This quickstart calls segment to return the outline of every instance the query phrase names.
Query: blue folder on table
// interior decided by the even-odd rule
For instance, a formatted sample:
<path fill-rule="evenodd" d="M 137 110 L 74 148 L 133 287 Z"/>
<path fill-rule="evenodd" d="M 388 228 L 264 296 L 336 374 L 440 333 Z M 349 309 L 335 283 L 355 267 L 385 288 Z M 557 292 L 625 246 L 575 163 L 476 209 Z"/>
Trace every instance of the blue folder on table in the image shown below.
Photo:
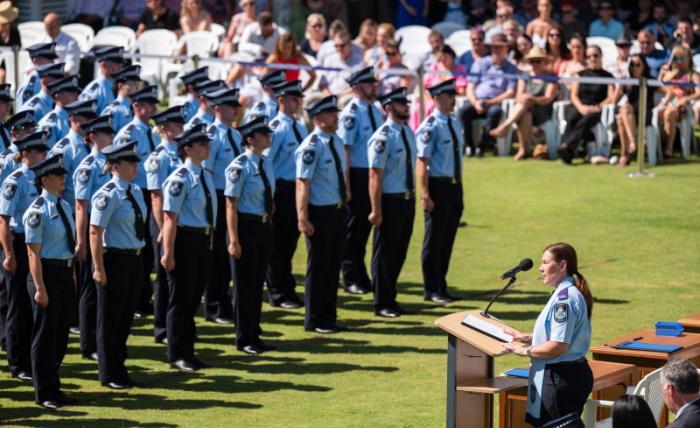
<path fill-rule="evenodd" d="M 684 347 L 677 345 L 668 345 L 648 343 L 636 341 L 625 341 L 613 346 L 617 349 L 624 349 L 644 351 L 659 352 L 671 353 L 681 349 Z"/>
<path fill-rule="evenodd" d="M 510 377 L 525 378 L 525 379 L 529 378 L 529 369 L 519 368 L 514 368 L 504 372 L 505 375 Z"/>

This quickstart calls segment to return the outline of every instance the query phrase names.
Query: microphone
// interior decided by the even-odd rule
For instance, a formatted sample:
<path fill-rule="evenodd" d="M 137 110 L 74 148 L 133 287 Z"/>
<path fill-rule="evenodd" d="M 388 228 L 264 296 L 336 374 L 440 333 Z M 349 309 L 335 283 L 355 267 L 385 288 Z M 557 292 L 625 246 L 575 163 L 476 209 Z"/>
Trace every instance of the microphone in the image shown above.
<path fill-rule="evenodd" d="M 490 318 L 489 309 L 499 296 L 503 294 L 516 280 L 516 274 L 522 271 L 526 271 L 530 270 L 533 266 L 533 260 L 527 258 L 520 261 L 518 265 L 507 271 L 502 275 L 501 274 L 501 279 L 505 279 L 509 278 L 509 282 L 491 299 L 486 308 L 481 314 L 485 318 Z"/>
<path fill-rule="evenodd" d="M 529 271 L 533 266 L 533 262 L 530 258 L 525 258 L 520 261 L 518 265 L 512 268 L 501 275 L 500 279 L 503 280 L 508 278 L 512 278 L 518 273 L 522 271 Z"/>

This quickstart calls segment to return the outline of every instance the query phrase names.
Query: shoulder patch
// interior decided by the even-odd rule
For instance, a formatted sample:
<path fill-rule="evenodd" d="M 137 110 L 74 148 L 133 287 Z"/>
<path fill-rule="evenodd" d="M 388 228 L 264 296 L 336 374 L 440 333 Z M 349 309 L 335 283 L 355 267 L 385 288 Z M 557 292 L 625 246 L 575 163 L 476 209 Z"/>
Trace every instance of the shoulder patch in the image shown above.
<path fill-rule="evenodd" d="M 95 207 L 99 210 L 104 210 L 107 206 L 109 204 L 110 198 L 109 194 L 105 193 L 99 193 L 95 198 L 94 203 Z"/>
<path fill-rule="evenodd" d="M 77 178 L 80 183 L 86 183 L 90 180 L 91 170 L 88 168 L 82 168 L 78 170 L 77 174 Z"/>
<path fill-rule="evenodd" d="M 302 159 L 305 164 L 309 164 L 313 163 L 316 157 L 316 151 L 313 149 L 305 149 L 302 155 Z"/>
<path fill-rule="evenodd" d="M 343 117 L 343 124 L 344 128 L 349 130 L 354 128 L 356 122 L 354 117 L 350 115 Z"/>
<path fill-rule="evenodd" d="M 2 193 L 3 198 L 7 200 L 11 200 L 15 195 L 17 189 L 17 185 L 14 183 L 10 183 L 8 182 L 3 186 Z"/>
<path fill-rule="evenodd" d="M 40 208 L 45 202 L 44 198 L 41 196 L 39 196 L 34 202 L 32 205 L 32 208 Z"/>
<path fill-rule="evenodd" d="M 431 132 L 428 128 L 424 128 L 421 132 L 419 136 L 419 140 L 424 143 L 425 143 L 431 139 Z"/>
<path fill-rule="evenodd" d="M 227 179 L 233 183 L 237 183 L 239 180 L 241 175 L 242 169 L 240 166 L 236 165 L 229 170 L 227 175 Z"/>
<path fill-rule="evenodd" d="M 374 151 L 379 154 L 383 153 L 385 150 L 385 141 L 383 140 L 375 140 L 374 143 Z"/>
<path fill-rule="evenodd" d="M 154 156 L 150 156 L 145 166 L 146 171 L 150 173 L 157 173 L 160 167 L 160 160 L 157 156 L 153 155 Z M 158 152 L 153 152 L 156 153 Z"/>
<path fill-rule="evenodd" d="M 566 287 L 560 291 L 557 296 L 558 300 L 567 300 L 569 297 L 569 293 L 568 288 L 570 287 Z"/>
<path fill-rule="evenodd" d="M 170 195 L 174 197 L 178 197 L 181 193 L 183 188 L 183 183 L 180 181 L 171 181 L 168 186 L 168 190 Z"/>
<path fill-rule="evenodd" d="M 42 215 L 41 212 L 35 211 L 30 211 L 27 216 L 27 223 L 30 228 L 35 229 L 39 227 L 41 223 L 41 219 Z"/>
<path fill-rule="evenodd" d="M 561 323 L 565 322 L 568 318 L 568 305 L 566 304 L 557 304 L 555 307 L 554 313 L 553 317 L 556 322 Z"/>

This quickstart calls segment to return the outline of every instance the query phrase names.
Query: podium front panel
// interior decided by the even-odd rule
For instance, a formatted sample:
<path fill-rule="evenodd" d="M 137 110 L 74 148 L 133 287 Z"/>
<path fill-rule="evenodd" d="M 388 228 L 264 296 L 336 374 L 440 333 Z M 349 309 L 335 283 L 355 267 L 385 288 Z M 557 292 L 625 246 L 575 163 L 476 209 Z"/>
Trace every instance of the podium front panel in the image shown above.
<path fill-rule="evenodd" d="M 458 391 L 456 390 L 457 386 L 462 385 L 474 380 L 493 377 L 493 358 L 476 347 L 458 339 L 452 335 L 448 335 L 447 420 L 446 427 L 469 428 L 478 428 L 491 427 L 493 418 L 492 396 L 488 394 L 482 394 Z"/>

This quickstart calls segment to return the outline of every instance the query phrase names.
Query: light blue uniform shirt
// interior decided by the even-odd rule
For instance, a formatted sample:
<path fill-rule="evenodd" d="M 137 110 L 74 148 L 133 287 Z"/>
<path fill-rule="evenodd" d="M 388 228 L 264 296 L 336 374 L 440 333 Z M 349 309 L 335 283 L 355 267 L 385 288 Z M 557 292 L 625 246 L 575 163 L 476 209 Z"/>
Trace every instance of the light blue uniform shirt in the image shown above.
<path fill-rule="evenodd" d="M 382 169 L 382 193 L 405 193 L 409 191 L 406 184 L 407 175 L 406 164 L 407 156 L 410 156 L 414 188 L 409 190 L 415 190 L 415 175 L 416 143 L 412 130 L 406 125 L 401 125 L 389 119 L 369 139 L 367 154 L 370 168 Z M 402 126 L 405 131 L 410 153 L 406 153 L 401 133 Z"/>
<path fill-rule="evenodd" d="M 74 207 L 75 199 L 75 185 L 73 179 L 73 174 L 80 163 L 88 154 L 83 141 L 83 137 L 71 129 L 66 136 L 53 146 L 51 150 L 47 153 L 47 158 L 59 154 L 63 156 L 63 160 L 64 166 L 68 173 L 66 177 L 65 189 L 62 194 L 62 198 Z"/>
<path fill-rule="evenodd" d="M 16 98 L 18 105 L 22 105 L 24 104 L 41 90 L 41 84 L 39 76 L 37 71 L 33 70 L 29 75 L 25 75 L 17 91 Z"/>
<path fill-rule="evenodd" d="M 9 148 L 6 149 L 0 153 L 0 183 L 4 182 L 4 181 L 20 164 L 14 161 L 13 156 L 18 153 L 18 149 L 14 143 L 12 143 Z"/>
<path fill-rule="evenodd" d="M 202 165 L 211 172 L 214 183 L 215 189 L 219 190 L 223 190 L 226 185 L 225 170 L 234 159 L 243 152 L 242 147 L 242 136 L 237 130 L 225 124 L 216 118 L 207 131 L 211 139 L 210 146 L 210 157 Z M 230 140 L 228 130 L 230 130 Z"/>
<path fill-rule="evenodd" d="M 88 100 L 93 99 L 97 100 L 97 111 L 99 115 L 108 105 L 114 101 L 113 84 L 112 80 L 102 75 L 100 75 L 90 83 L 82 92 L 79 97 L 80 100 Z"/>
<path fill-rule="evenodd" d="M 20 107 L 19 111 L 23 111 L 30 110 L 34 112 L 34 119 L 38 121 L 51 111 L 54 107 L 54 102 L 51 96 L 47 93 L 41 90 L 24 104 Z"/>
<path fill-rule="evenodd" d="M 296 178 L 301 179 L 310 179 L 310 196 L 309 203 L 316 206 L 333 205 L 342 202 L 339 188 L 338 177 L 335 162 L 329 144 L 332 138 L 343 172 L 346 170 L 343 142 L 337 135 L 327 133 L 317 127 L 302 143 L 295 152 L 296 166 Z"/>
<path fill-rule="evenodd" d="M 216 223 L 217 207 L 217 201 L 212 179 L 208 171 L 195 164 L 188 158 L 182 166 L 167 178 L 164 186 L 164 197 L 163 210 L 179 214 L 176 225 L 201 228 L 214 227 Z M 212 225 L 207 221 L 206 200 L 206 195 L 199 179 L 202 173 L 209 189 L 213 216 Z"/>
<path fill-rule="evenodd" d="M 214 118 L 207 110 L 198 109 L 194 116 L 190 120 L 185 123 L 184 129 L 188 129 L 198 124 L 204 123 L 207 127 L 213 123 Z"/>
<path fill-rule="evenodd" d="M 185 123 L 189 122 L 194 116 L 197 112 L 199 108 L 199 101 L 196 97 L 191 94 L 188 94 L 187 98 L 183 106 L 183 114 Z"/>
<path fill-rule="evenodd" d="M 244 119 L 244 123 L 246 123 L 252 118 L 263 116 L 267 118 L 268 120 L 276 116 L 278 112 L 278 105 L 275 99 L 273 99 L 264 94 L 262 101 L 258 102 L 249 108 L 246 112 Z"/>
<path fill-rule="evenodd" d="M 0 215 L 10 217 L 10 227 L 14 233 L 24 233 L 24 226 L 22 222 L 22 217 L 26 210 L 39 194 L 34 184 L 35 174 L 24 164 L 20 164 L 22 165 L 3 182 L 0 200 Z"/>
<path fill-rule="evenodd" d="M 271 138 L 271 145 L 264 153 L 272 162 L 276 178 L 288 181 L 295 181 L 296 177 L 296 172 L 295 157 L 294 153 L 304 139 L 308 136 L 308 132 L 303 122 L 285 114 L 286 113 L 279 112 L 269 125 L 273 132 Z M 299 133 L 300 139 L 298 141 L 293 129 L 294 125 Z"/>
<path fill-rule="evenodd" d="M 70 129 L 69 115 L 63 107 L 55 106 L 53 110 L 39 120 L 37 125 L 47 131 L 48 133 L 46 140 L 46 144 L 51 148 L 61 139 L 67 134 Z"/>
<path fill-rule="evenodd" d="M 97 190 L 110 180 L 111 175 L 103 171 L 106 163 L 106 159 L 104 155 L 95 148 L 93 148 L 92 152 L 79 164 L 74 173 L 73 179 L 75 184 L 75 200 L 90 201 Z M 88 211 L 90 205 L 88 203 Z"/>
<path fill-rule="evenodd" d="M 447 116 L 436 109 L 423 122 L 416 131 L 417 147 L 417 157 L 428 159 L 427 166 L 428 173 L 430 177 L 454 177 L 454 154 L 452 137 L 448 125 L 448 120 L 451 122 L 458 140 L 458 152 L 460 155 L 459 163 L 462 163 L 461 153 L 463 153 L 464 145 L 463 133 L 460 121 L 451 115 Z M 460 164 L 460 173 L 463 167 Z"/>
<path fill-rule="evenodd" d="M 153 133 L 150 127 L 137 117 L 134 117 L 129 123 L 118 132 L 114 139 L 115 144 L 121 144 L 127 141 L 137 141 L 136 151 L 140 159 L 137 170 L 137 176 L 134 181 L 139 187 L 146 188 L 147 182 L 144 162 L 160 143 L 160 137 Z M 149 141 L 148 133 L 151 130 L 151 137 Z"/>
<path fill-rule="evenodd" d="M 265 157 L 259 157 L 250 150 L 246 150 L 244 153 L 233 160 L 226 170 L 226 186 L 224 194 L 225 196 L 239 199 L 238 206 L 238 211 L 244 213 L 259 215 L 271 215 L 265 209 L 265 187 L 259 167 L 261 160 L 271 188 L 272 195 L 274 195 L 275 187 L 275 179 L 272 162 Z"/>
<path fill-rule="evenodd" d="M 156 149 L 149 157 L 146 162 L 147 184 L 147 190 L 162 190 L 165 180 L 178 168 L 183 164 L 177 153 L 177 144 L 166 140 L 162 140 L 160 145 Z"/>
<path fill-rule="evenodd" d="M 69 248 L 67 231 L 56 206 L 58 198 L 44 189 L 41 194 L 31 205 L 23 217 L 23 221 L 26 232 L 25 243 L 30 244 L 41 244 L 40 257 L 44 259 L 58 259 L 67 260 L 74 257 L 74 248 Z M 65 200 L 61 199 L 61 203 L 71 230 L 70 232 L 75 238 L 75 224 L 71 214 L 71 208 Z"/>
<path fill-rule="evenodd" d="M 125 126 L 133 120 L 133 113 L 131 101 L 119 95 L 115 100 L 106 106 L 101 115 L 111 115 L 113 128 L 116 134 Z"/>
<path fill-rule="evenodd" d="M 368 168 L 367 148 L 367 144 L 370 137 L 381 125 L 384 121 L 383 115 L 373 104 L 355 97 L 345 106 L 339 116 L 339 120 L 337 133 L 344 142 L 346 147 L 350 147 L 350 168 Z M 375 129 L 372 128 L 372 123 L 369 117 L 370 113 L 375 119 Z"/>
<path fill-rule="evenodd" d="M 103 239 L 104 247 L 123 249 L 139 249 L 145 247 L 145 241 L 137 239 L 135 228 L 135 212 L 131 202 L 127 199 L 127 191 L 130 187 L 132 193 L 144 220 L 147 214 L 146 207 L 141 190 L 138 186 L 132 185 L 115 176 L 92 197 L 91 208 L 90 225 L 104 228 Z"/>

